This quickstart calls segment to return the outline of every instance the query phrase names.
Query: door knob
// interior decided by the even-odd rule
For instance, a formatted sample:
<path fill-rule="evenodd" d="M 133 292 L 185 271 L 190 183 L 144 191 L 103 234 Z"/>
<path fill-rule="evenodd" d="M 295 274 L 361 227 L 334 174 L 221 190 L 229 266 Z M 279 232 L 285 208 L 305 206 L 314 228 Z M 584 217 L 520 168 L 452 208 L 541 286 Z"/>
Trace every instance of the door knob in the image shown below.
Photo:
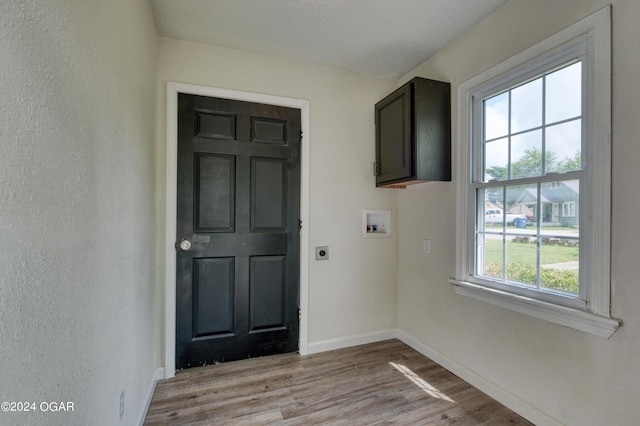
<path fill-rule="evenodd" d="M 182 240 L 179 245 L 180 247 L 183 251 L 189 251 L 192 245 L 190 241 L 186 240 Z"/>

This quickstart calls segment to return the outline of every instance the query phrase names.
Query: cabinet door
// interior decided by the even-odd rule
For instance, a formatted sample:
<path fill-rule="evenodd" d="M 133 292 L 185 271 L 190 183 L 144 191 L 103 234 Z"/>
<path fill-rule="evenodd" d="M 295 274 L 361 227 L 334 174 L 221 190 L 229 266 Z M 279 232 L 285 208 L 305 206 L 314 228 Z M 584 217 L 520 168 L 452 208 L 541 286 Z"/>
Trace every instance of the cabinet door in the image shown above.
<path fill-rule="evenodd" d="M 414 173 L 412 159 L 412 133 L 411 104 L 412 88 L 411 84 L 407 84 L 376 104 L 375 112 L 376 130 L 376 162 L 378 167 L 376 181 L 377 186 L 396 180 L 410 178 Z"/>

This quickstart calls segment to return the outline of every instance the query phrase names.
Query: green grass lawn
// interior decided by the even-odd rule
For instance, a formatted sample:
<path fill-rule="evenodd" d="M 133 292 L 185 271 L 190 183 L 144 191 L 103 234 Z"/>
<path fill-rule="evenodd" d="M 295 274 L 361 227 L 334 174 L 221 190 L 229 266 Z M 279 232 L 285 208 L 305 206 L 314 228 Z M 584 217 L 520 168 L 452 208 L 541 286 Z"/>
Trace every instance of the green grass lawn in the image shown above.
<path fill-rule="evenodd" d="M 536 244 L 526 243 L 518 243 L 510 241 L 506 242 L 507 257 L 507 279 L 535 286 L 537 280 L 536 265 Z M 541 268 L 541 284 L 545 287 L 577 294 L 579 289 L 578 270 L 564 270 L 553 268 Z M 578 261 L 579 257 L 579 248 L 575 247 L 551 245 L 542 245 L 540 265 Z M 503 272 L 502 265 L 502 240 L 487 240 L 485 248 L 485 275 L 502 279 Z"/>
<path fill-rule="evenodd" d="M 541 265 L 574 261 L 579 260 L 579 247 L 575 247 L 551 245 L 541 245 Z M 536 265 L 536 244 L 526 243 L 519 243 L 507 241 L 506 246 L 508 263 L 515 263 Z M 502 240 L 487 240 L 485 247 L 485 261 L 489 264 L 502 262 Z"/>

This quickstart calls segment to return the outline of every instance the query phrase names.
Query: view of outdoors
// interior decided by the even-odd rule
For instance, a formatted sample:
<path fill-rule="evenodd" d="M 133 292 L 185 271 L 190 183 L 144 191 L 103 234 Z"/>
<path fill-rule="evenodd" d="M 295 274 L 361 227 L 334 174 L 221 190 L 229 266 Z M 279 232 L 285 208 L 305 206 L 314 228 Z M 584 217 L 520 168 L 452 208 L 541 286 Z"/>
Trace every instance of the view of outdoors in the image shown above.
<path fill-rule="evenodd" d="M 579 198 L 582 164 L 581 145 L 582 135 L 581 62 L 576 62 L 484 100 L 483 105 L 484 128 L 482 177 L 484 182 L 477 190 L 478 210 L 476 247 L 477 263 L 477 274 L 502 282 L 578 294 L 579 236 Z"/>

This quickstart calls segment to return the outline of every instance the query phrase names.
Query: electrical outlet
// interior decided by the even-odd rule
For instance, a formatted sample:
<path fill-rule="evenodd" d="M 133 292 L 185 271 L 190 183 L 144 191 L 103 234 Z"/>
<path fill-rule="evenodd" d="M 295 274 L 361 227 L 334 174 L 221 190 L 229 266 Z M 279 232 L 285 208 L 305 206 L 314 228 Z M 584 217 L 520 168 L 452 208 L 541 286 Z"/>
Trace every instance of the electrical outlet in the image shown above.
<path fill-rule="evenodd" d="M 124 415 L 124 413 L 125 405 L 124 407 L 125 402 L 125 398 L 124 389 L 122 389 L 122 390 L 119 397 L 119 420 L 121 421 Z"/>
<path fill-rule="evenodd" d="M 320 246 L 315 248 L 316 254 L 316 260 L 328 260 L 329 258 L 329 250 L 328 246 Z"/>
<path fill-rule="evenodd" d="M 430 254 L 431 252 L 431 240 L 429 239 L 424 239 L 423 242 L 423 250 L 424 254 Z"/>

